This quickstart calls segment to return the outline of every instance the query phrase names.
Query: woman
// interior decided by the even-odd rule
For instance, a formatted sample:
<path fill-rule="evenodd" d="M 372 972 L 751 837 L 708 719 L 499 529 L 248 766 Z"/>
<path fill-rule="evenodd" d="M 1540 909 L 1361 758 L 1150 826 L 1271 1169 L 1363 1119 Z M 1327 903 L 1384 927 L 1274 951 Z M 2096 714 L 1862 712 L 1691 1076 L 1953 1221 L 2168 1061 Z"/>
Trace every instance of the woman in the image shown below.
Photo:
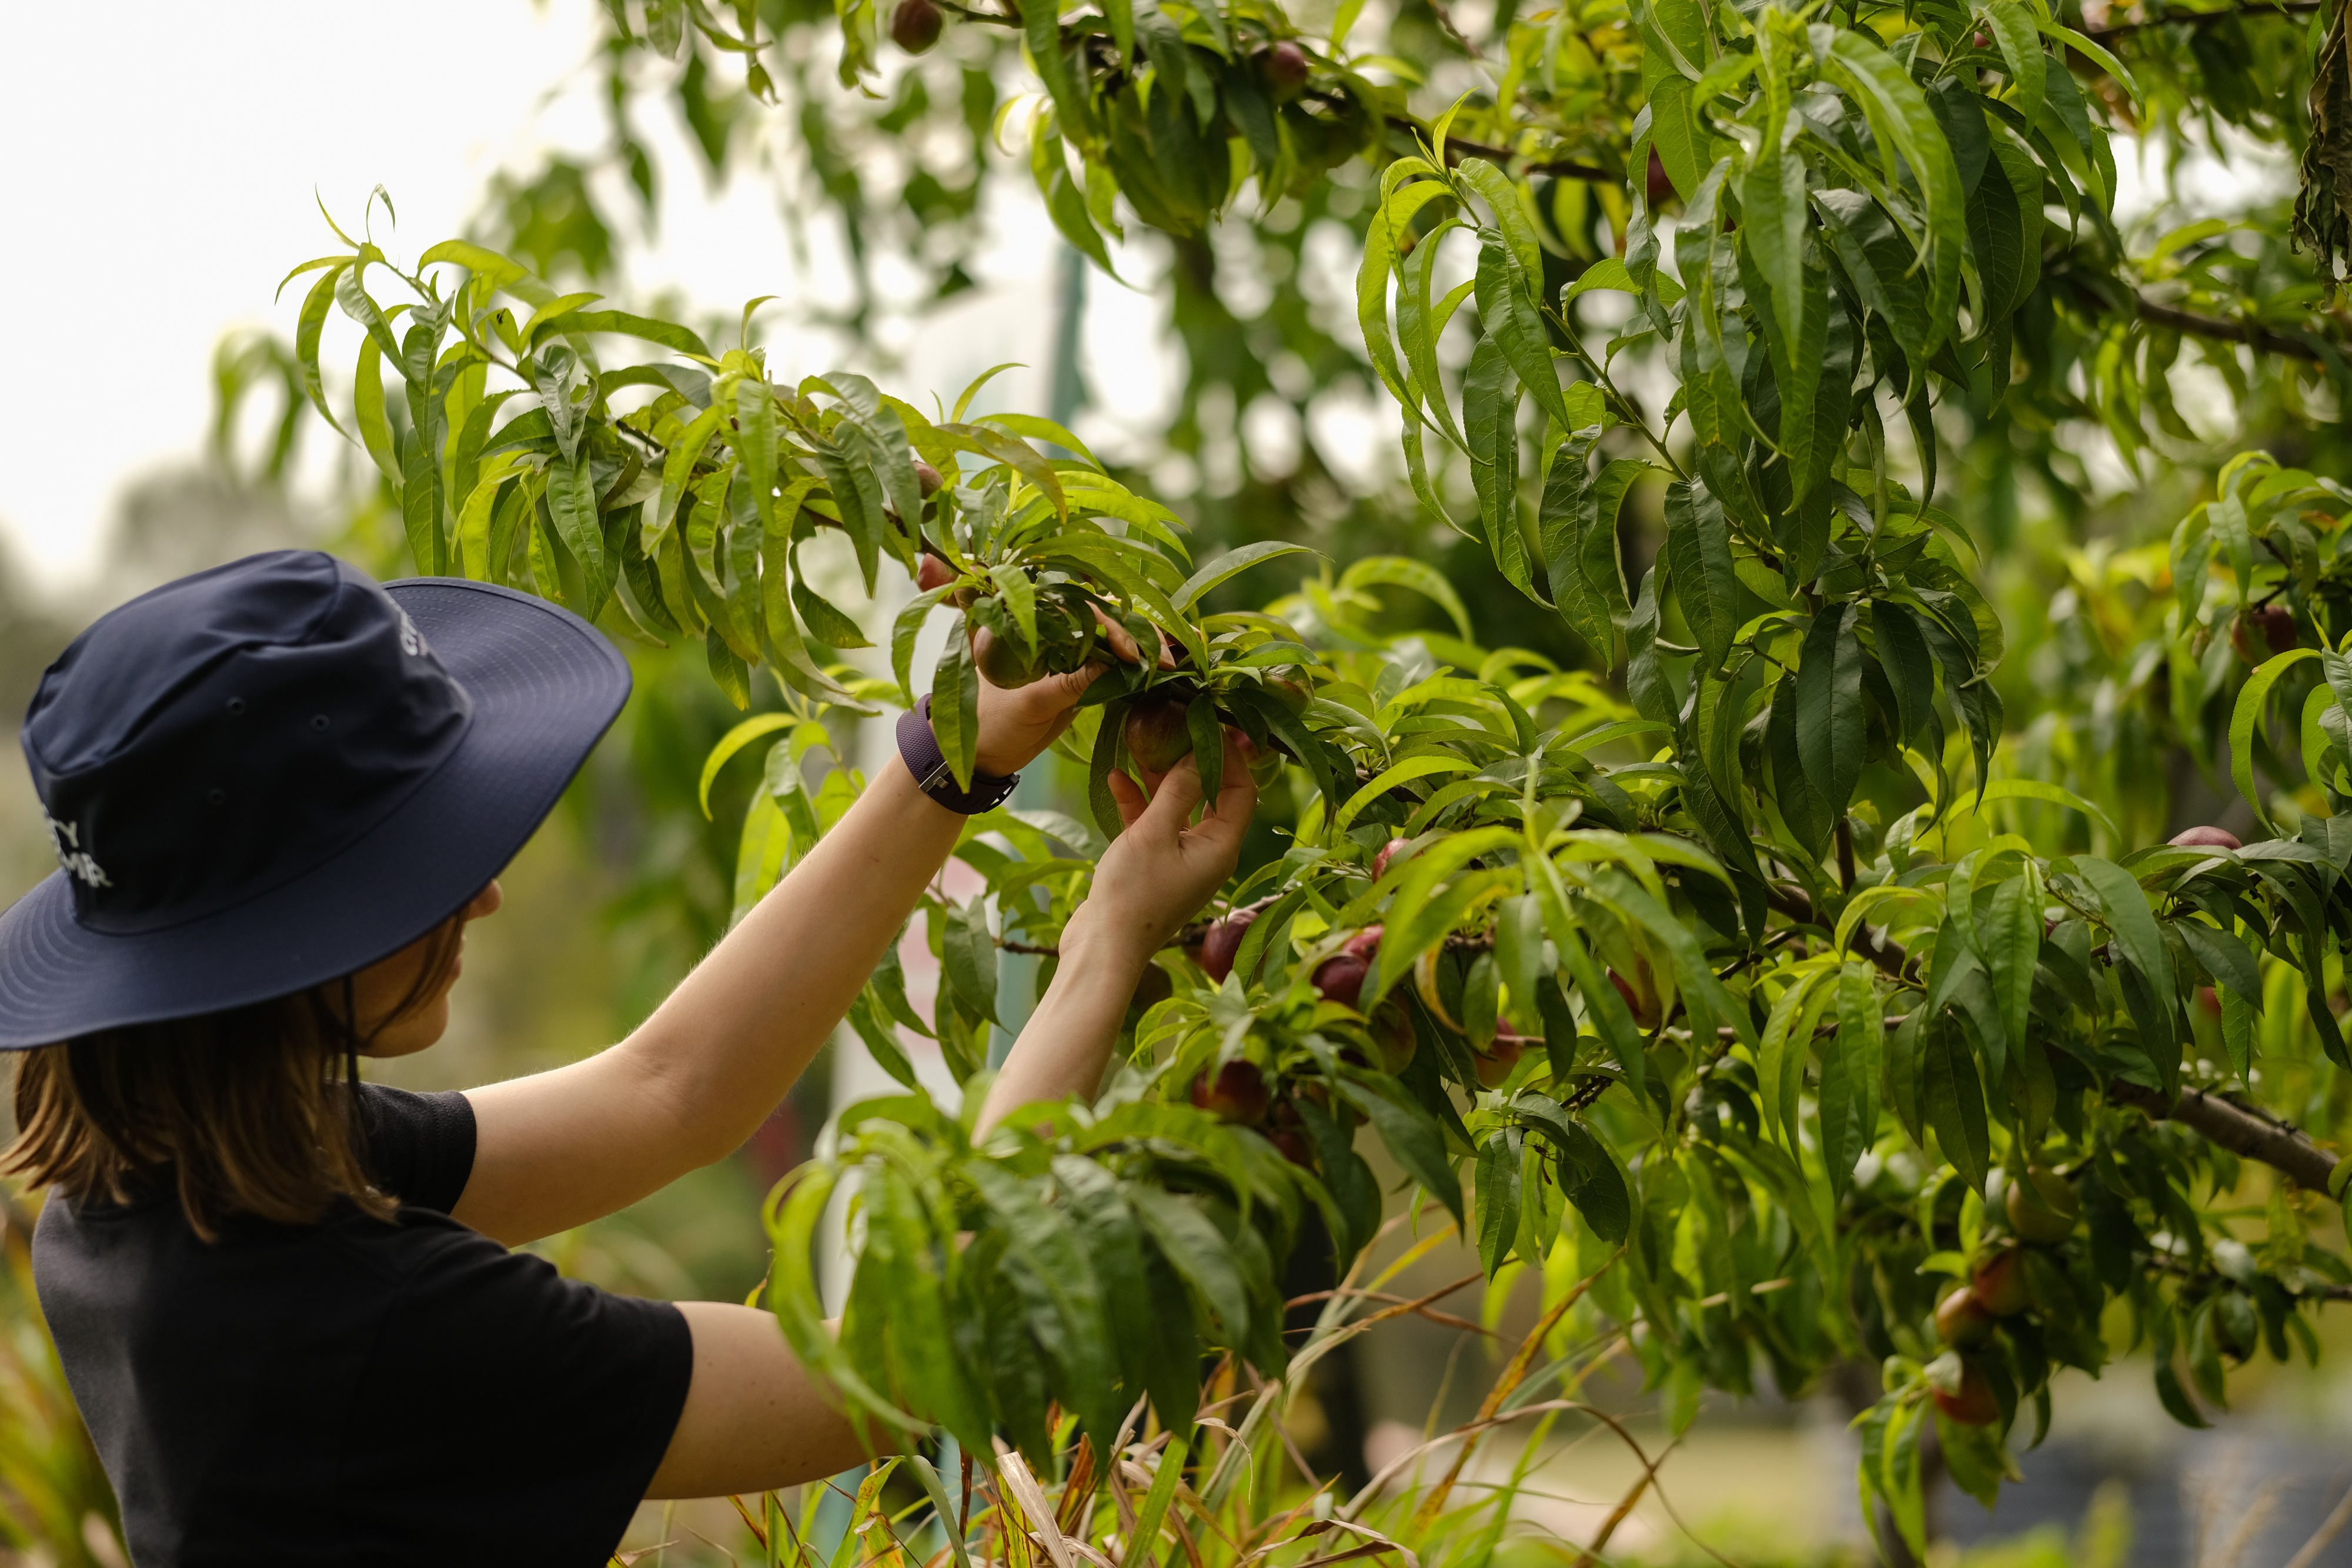
<path fill-rule="evenodd" d="M 1097 669 L 982 695 L 975 788 L 957 791 L 920 717 L 900 724 L 908 768 L 885 768 L 839 824 L 626 1040 L 571 1067 L 459 1093 L 416 1095 L 358 1082 L 355 1058 L 423 1051 L 443 1032 L 467 924 L 499 909 L 497 873 L 541 821 L 627 695 L 627 666 L 591 627 L 545 601 L 457 580 L 377 584 L 324 554 L 262 555 L 164 586 L 99 620 L 47 672 L 22 737 L 62 867 L 0 917 L 0 1048 L 20 1048 L 13 1170 L 57 1188 L 35 1237 L 36 1281 L 69 1380 L 118 1493 L 138 1564 L 604 1563 L 639 1500 L 756 1491 L 835 1472 L 865 1453 L 763 1310 L 717 1302 L 661 1303 L 607 1295 L 508 1249 L 610 1213 L 736 1148 L 770 1113 L 838 1022 L 974 811 L 1052 741 Z M 1201 783 L 1189 760 L 1146 792 L 1113 779 L 1127 822 L 1063 939 L 1065 962 L 985 1101 L 983 1128 L 1023 1103 L 1091 1092 L 1148 958 L 1231 873 L 1255 795 L 1237 742 L 1223 794 L 1194 828 Z"/>

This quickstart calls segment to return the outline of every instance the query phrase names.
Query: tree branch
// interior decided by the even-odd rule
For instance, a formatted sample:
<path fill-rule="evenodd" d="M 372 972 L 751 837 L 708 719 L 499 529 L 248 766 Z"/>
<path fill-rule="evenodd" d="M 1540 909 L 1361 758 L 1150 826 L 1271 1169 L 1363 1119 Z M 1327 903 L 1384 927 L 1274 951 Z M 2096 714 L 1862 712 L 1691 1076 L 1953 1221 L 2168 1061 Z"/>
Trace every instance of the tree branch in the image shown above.
<path fill-rule="evenodd" d="M 1448 135 L 1445 146 L 1447 166 L 1456 165 L 1465 156 L 1480 156 L 1503 166 L 1516 163 L 1523 174 L 1543 174 L 1600 183 L 1620 183 L 1623 176 L 1597 166 L 1571 161 L 1525 161 L 1525 155 L 1500 148 Z M 1426 138 L 1430 129 L 1406 114 L 1387 116 L 1390 126 Z"/>
<path fill-rule="evenodd" d="M 2300 359 L 2315 364 L 2323 360 L 2320 351 L 2308 341 L 2268 329 L 2192 313 L 2136 296 L 2137 313 L 2143 320 L 2184 333 L 2221 340 L 2246 343 L 2259 351 Z"/>
<path fill-rule="evenodd" d="M 2231 1152 L 2278 1169 L 2306 1189 L 2326 1195 L 2337 1159 L 2299 1130 L 2259 1111 L 2196 1089 L 2184 1090 L 2171 1102 L 2161 1092 L 2117 1079 L 2106 1085 L 2109 1101 L 2141 1110 L 2153 1121 L 2175 1120 Z"/>
<path fill-rule="evenodd" d="M 2179 12 L 2117 24 L 2095 29 L 2084 29 L 2084 36 L 2096 42 L 2151 28 L 2175 25 L 2209 25 L 2237 17 L 2279 16 L 2314 12 L 2324 8 L 2325 0 L 2290 0 L 2284 4 L 2252 3 L 2210 11 Z"/>
<path fill-rule="evenodd" d="M 2153 1121 L 2173 1120 L 2232 1153 L 2278 1169 L 2305 1189 L 2328 1196 L 2338 1156 L 2317 1145 L 2303 1132 L 2260 1111 L 2199 1090 L 2188 1089 L 2169 1102 L 2161 1092 L 2119 1079 L 2109 1081 L 2105 1092 L 2110 1103 L 2140 1110 Z M 1859 927 L 1848 943 L 1852 950 L 1902 983 L 1916 983 L 1906 973 L 1910 956 L 1901 945 L 1883 938 L 1871 944 Z M 1810 898 L 1800 890 L 1768 883 L 1769 898 L 1775 908 L 1800 924 L 1818 925 Z"/>
<path fill-rule="evenodd" d="M 1909 953 L 1900 945 L 1882 937 L 1872 941 L 1864 926 L 1858 926 L 1849 938 L 1848 948 L 1858 956 L 1866 959 L 1893 979 L 1903 984 L 1916 984 L 1916 977 L 1907 973 Z M 1779 883 L 1767 883 L 1767 895 L 1771 907 L 1799 925 L 1823 925 L 1808 894 L 1801 890 Z"/>

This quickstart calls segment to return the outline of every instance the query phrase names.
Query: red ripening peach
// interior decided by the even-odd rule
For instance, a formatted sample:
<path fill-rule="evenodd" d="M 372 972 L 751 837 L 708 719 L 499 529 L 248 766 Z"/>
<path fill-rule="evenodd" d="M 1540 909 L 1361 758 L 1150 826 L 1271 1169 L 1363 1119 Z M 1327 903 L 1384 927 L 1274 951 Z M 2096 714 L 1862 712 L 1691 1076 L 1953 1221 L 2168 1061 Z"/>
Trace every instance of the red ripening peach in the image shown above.
<path fill-rule="evenodd" d="M 1281 39 L 1258 56 L 1257 62 L 1264 79 L 1276 101 L 1282 102 L 1297 98 L 1306 86 L 1311 72 L 1311 62 L 1303 48 L 1294 41 Z"/>
<path fill-rule="evenodd" d="M 1658 1002 L 1654 998 L 1646 998 L 1622 976 L 1612 968 L 1608 973 L 1608 977 L 1625 1002 L 1637 1027 L 1645 1031 L 1654 1030 L 1661 1020 Z"/>
<path fill-rule="evenodd" d="M 926 553 L 919 559 L 916 580 L 919 591 L 928 592 L 947 587 L 957 580 L 959 574 L 952 565 L 941 557 Z"/>
<path fill-rule="evenodd" d="M 1255 1126 L 1265 1122 L 1272 1101 L 1264 1077 L 1258 1067 L 1245 1060 L 1236 1059 L 1218 1069 L 1213 1086 L 1207 1073 L 1196 1077 L 1191 1088 L 1192 1103 L 1227 1122 Z"/>
<path fill-rule="evenodd" d="M 1219 986 L 1232 973 L 1238 950 L 1250 926 L 1257 917 L 1256 911 L 1244 909 L 1233 912 L 1212 923 L 1204 936 L 1198 960 L 1204 972 Z"/>
<path fill-rule="evenodd" d="M 1938 1304 L 1935 1313 L 1935 1325 L 1942 1343 L 1962 1348 L 1972 1348 L 1988 1341 L 1997 1326 L 1993 1315 L 1987 1310 L 1971 1287 L 1964 1285 L 1948 1295 Z"/>
<path fill-rule="evenodd" d="M 1349 938 L 1342 949 L 1346 954 L 1364 959 L 1368 964 L 1378 951 L 1384 935 L 1384 925 L 1373 925 L 1364 928 Z"/>
<path fill-rule="evenodd" d="M 1486 1052 L 1477 1055 L 1476 1072 L 1481 1084 L 1489 1089 L 1498 1089 L 1508 1078 L 1526 1051 L 1543 1043 L 1539 1038 L 1521 1035 L 1507 1030 L 1500 1030 Z"/>
<path fill-rule="evenodd" d="M 1381 1051 L 1383 1066 L 1391 1075 L 1402 1074 L 1410 1065 L 1417 1051 L 1417 1038 L 1410 1014 L 1402 1001 L 1392 995 L 1380 1003 L 1370 1016 L 1369 1031 Z"/>
<path fill-rule="evenodd" d="M 1023 650 L 1013 638 L 999 635 L 984 628 L 975 641 L 975 662 L 991 685 L 1004 690 L 1019 689 L 1036 681 L 1046 673 L 1042 652 L 1034 656 Z"/>
<path fill-rule="evenodd" d="M 2237 835 L 2222 828 L 2210 825 L 2191 826 L 2168 840 L 2169 845 L 2179 847 L 2209 847 L 2237 851 L 2242 847 L 2242 841 Z"/>
<path fill-rule="evenodd" d="M 901 49 L 912 55 L 924 54 L 937 43 L 943 26 L 944 14 L 932 0 L 900 0 L 890 19 L 890 32 L 894 41 Z"/>
<path fill-rule="evenodd" d="M 1402 853 L 1411 847 L 1411 841 L 1403 839 L 1391 839 L 1376 854 L 1372 867 L 1372 874 L 1376 881 L 1385 876 L 1395 857 Z"/>
<path fill-rule="evenodd" d="M 2010 1183 L 2004 1205 L 2012 1228 L 2026 1241 L 2053 1246 L 2067 1239 L 2072 1234 L 2080 1213 L 2080 1201 L 2070 1182 L 2053 1170 L 2039 1165 L 2028 1165 L 2025 1181 Z"/>
<path fill-rule="evenodd" d="M 911 464 L 918 482 L 919 494 L 926 499 L 934 495 L 944 484 L 943 477 L 936 468 L 922 459 L 917 457 Z"/>
<path fill-rule="evenodd" d="M 1979 1264 L 1971 1274 L 1970 1287 L 1979 1305 L 1995 1318 L 2006 1318 L 2023 1312 L 2031 1304 L 2031 1295 L 2024 1274 L 2021 1252 L 2007 1249 Z"/>
<path fill-rule="evenodd" d="M 1948 1418 L 1959 1424 L 1975 1427 L 1989 1426 L 1999 1417 L 1999 1407 L 1989 1384 L 1974 1364 L 1964 1362 L 1960 1385 L 1957 1393 L 1948 1393 L 1940 1388 L 1931 1388 L 1931 1395 L 1938 1409 Z"/>
<path fill-rule="evenodd" d="M 1126 721 L 1126 747 L 1139 767 L 1150 775 L 1165 774 L 1193 750 L 1184 705 L 1169 699 L 1147 698 L 1131 710 Z"/>
<path fill-rule="evenodd" d="M 1326 999 L 1351 1008 L 1359 1006 L 1364 982 L 1369 973 L 1369 966 L 1363 957 L 1344 952 L 1324 961 L 1313 973 L 1311 983 Z"/>
<path fill-rule="evenodd" d="M 1315 1169 L 1315 1159 L 1311 1142 L 1302 1132 L 1288 1128 L 1278 1128 L 1266 1134 L 1276 1149 L 1293 1165 L 1310 1170 Z"/>
<path fill-rule="evenodd" d="M 2300 644 L 2301 637 L 2291 610 L 2273 604 L 2253 609 L 2242 610 L 2232 622 L 2231 640 L 2233 650 L 2249 664 L 2260 664 L 2274 655 L 2290 651 Z"/>

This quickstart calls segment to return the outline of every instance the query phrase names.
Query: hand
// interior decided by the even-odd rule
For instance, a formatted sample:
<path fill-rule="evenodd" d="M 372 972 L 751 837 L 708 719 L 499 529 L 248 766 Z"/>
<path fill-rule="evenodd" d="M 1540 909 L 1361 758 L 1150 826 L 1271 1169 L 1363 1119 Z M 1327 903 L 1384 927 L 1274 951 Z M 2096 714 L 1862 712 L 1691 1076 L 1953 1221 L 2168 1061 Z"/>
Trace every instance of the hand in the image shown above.
<path fill-rule="evenodd" d="M 1185 825 L 1202 795 L 1200 773 L 1191 756 L 1152 783 L 1150 795 L 1120 772 L 1110 775 L 1109 787 L 1127 827 L 1097 865 L 1090 894 L 1073 920 L 1081 939 L 1105 942 L 1112 956 L 1145 960 L 1205 904 L 1234 872 L 1259 792 L 1247 766 L 1255 747 L 1230 727 L 1225 734 L 1222 790 L 1212 810 L 1196 827 Z M 1073 938 L 1066 934 L 1063 950 L 1069 952 Z"/>
<path fill-rule="evenodd" d="M 1081 695 L 1108 666 L 1097 660 L 1066 674 L 1048 674 L 1024 686 L 1010 689 L 998 687 L 982 674 L 980 684 L 978 741 L 974 761 L 978 771 L 1000 778 L 1016 772 L 1045 751 L 1071 722 Z M 1094 611 L 1111 652 L 1126 663 L 1139 663 L 1140 652 L 1130 635 L 1097 608 Z M 973 634 L 974 659 L 984 655 L 995 633 L 982 627 Z M 1162 634 L 1160 667 L 1173 668 L 1173 660 Z"/>

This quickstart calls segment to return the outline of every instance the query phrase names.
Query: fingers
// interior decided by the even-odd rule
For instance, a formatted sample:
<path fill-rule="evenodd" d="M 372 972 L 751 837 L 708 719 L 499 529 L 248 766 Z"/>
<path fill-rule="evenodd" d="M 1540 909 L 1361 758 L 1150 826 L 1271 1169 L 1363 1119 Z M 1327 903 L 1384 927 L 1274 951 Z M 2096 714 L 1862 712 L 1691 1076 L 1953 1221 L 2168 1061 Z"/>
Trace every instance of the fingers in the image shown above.
<path fill-rule="evenodd" d="M 1090 663 L 1072 672 L 1047 676 L 1038 684 L 1040 695 L 1051 698 L 1056 707 L 1066 710 L 1074 707 L 1086 691 L 1108 668 L 1100 663 Z"/>
<path fill-rule="evenodd" d="M 1247 766 L 1256 748 L 1234 729 L 1224 728 L 1224 756 L 1220 792 L 1210 811 L 1192 832 L 1222 849 L 1229 847 L 1236 851 L 1252 820 L 1258 798 L 1258 787 Z"/>
<path fill-rule="evenodd" d="M 1105 640 L 1117 656 L 1125 663 L 1139 664 L 1142 661 L 1141 652 L 1136 641 L 1124 626 L 1113 619 L 1098 605 L 1090 605 L 1091 611 L 1103 632 Z M 1173 653 L 1166 634 L 1159 632 L 1158 668 L 1174 669 Z"/>
<path fill-rule="evenodd" d="M 1114 770 L 1108 776 L 1108 786 L 1126 827 L 1132 830 L 1148 810 L 1150 801 L 1143 789 L 1124 773 Z"/>
<path fill-rule="evenodd" d="M 1153 792 L 1146 821 L 1171 838 L 1184 830 L 1192 811 L 1202 798 L 1202 782 L 1195 759 L 1187 755 L 1161 778 Z"/>

